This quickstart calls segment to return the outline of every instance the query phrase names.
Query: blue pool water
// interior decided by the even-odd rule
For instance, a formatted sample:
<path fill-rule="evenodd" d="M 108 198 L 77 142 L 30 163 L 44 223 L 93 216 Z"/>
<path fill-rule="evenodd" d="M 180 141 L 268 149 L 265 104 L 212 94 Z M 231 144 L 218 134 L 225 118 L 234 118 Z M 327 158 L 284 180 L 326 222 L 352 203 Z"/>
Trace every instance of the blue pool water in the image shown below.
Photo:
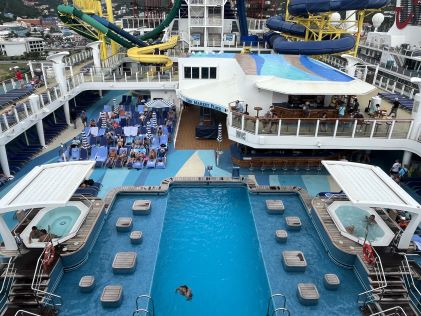
<path fill-rule="evenodd" d="M 351 235 L 361 238 L 365 238 L 367 221 L 366 217 L 370 216 L 370 213 L 360 208 L 350 205 L 343 205 L 336 208 L 335 212 L 338 218 L 344 227 L 354 226 L 354 230 Z M 385 234 L 381 227 L 376 223 L 372 223 L 374 224 L 370 224 L 367 236 L 367 240 L 372 241 L 378 240 L 382 238 Z"/>
<path fill-rule="evenodd" d="M 267 280 L 260 252 L 247 192 L 245 188 L 174 188 L 170 193 L 153 286 L 152 296 L 155 302 L 157 315 L 203 315 L 240 315 L 247 316 L 264 315 L 269 294 Z M 193 291 L 193 300 L 189 301 L 174 293 L 175 288 L 186 283 Z"/>
<path fill-rule="evenodd" d="M 45 229 L 51 233 L 57 236 L 62 237 L 67 235 L 72 229 L 77 220 L 81 213 L 80 209 L 74 206 L 68 206 L 64 207 L 59 207 L 48 211 L 39 221 L 36 225 L 39 229 Z"/>

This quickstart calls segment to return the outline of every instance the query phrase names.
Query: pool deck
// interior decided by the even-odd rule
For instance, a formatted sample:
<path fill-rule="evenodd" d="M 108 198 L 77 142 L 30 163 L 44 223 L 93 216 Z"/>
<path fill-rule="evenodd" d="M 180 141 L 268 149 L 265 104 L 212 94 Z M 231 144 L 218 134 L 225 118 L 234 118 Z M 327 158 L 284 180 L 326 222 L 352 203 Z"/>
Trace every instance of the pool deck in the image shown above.
<path fill-rule="evenodd" d="M 316 197 L 311 202 L 314 212 L 318 217 L 329 237 L 334 246 L 343 252 L 348 254 L 355 255 L 362 253 L 362 246 L 358 243 L 351 240 L 341 235 L 340 231 L 338 229 L 332 219 L 327 210 L 327 206 L 326 200 Z"/>

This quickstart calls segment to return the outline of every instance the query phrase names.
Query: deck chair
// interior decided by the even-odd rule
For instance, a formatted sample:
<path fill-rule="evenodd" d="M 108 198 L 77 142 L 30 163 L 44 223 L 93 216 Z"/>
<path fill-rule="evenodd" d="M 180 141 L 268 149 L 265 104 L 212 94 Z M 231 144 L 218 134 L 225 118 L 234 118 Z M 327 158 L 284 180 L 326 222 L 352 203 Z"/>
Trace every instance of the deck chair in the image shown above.
<path fill-rule="evenodd" d="M 95 137 L 97 137 L 99 132 L 99 128 L 97 127 L 90 127 L 90 134 Z"/>
<path fill-rule="evenodd" d="M 104 112 L 112 112 L 111 107 L 110 105 L 104 105 L 103 113 Z"/>
<path fill-rule="evenodd" d="M 91 153 L 89 161 L 90 160 L 96 160 L 97 152 L 98 154 L 98 148 L 100 148 L 96 146 L 92 146 L 91 149 Z"/>
<path fill-rule="evenodd" d="M 165 135 L 165 134 L 159 137 L 159 143 L 160 147 L 162 145 L 168 146 L 168 135 Z"/>
<path fill-rule="evenodd" d="M 87 160 L 88 158 L 88 150 L 84 148 L 81 148 L 80 151 L 80 160 Z"/>
<path fill-rule="evenodd" d="M 147 161 L 146 168 L 155 168 L 156 166 L 156 159 L 150 159 Z"/>
<path fill-rule="evenodd" d="M 155 167 L 157 169 L 165 169 L 166 167 L 166 156 L 165 156 L 161 158 L 157 158 L 156 164 Z"/>
<path fill-rule="evenodd" d="M 77 148 L 71 148 L 70 151 L 71 149 L 70 156 L 70 160 L 77 161 L 80 159 L 80 148 L 76 147 Z"/>
<path fill-rule="evenodd" d="M 96 166 L 101 167 L 103 167 L 108 158 L 107 151 L 107 147 L 103 146 L 99 147 L 98 146 L 98 150 L 96 156 L 95 155 Z"/>
<path fill-rule="evenodd" d="M 144 104 L 138 104 L 137 107 L 137 112 L 142 113 L 144 112 L 144 107 L 145 109 Z"/>
<path fill-rule="evenodd" d="M 132 168 L 135 169 L 139 170 L 144 168 L 144 162 L 142 161 L 136 161 L 132 164 Z"/>

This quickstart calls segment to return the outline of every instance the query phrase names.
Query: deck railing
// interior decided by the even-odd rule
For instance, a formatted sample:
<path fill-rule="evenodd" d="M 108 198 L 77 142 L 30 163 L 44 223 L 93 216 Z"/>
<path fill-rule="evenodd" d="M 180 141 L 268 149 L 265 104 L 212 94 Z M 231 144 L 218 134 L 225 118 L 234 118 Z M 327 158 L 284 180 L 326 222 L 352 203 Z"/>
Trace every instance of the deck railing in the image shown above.
<path fill-rule="evenodd" d="M 412 274 L 411 268 L 407 257 L 411 255 L 412 254 L 408 254 L 402 253 L 403 259 L 400 268 L 401 273 L 407 287 L 408 291 L 408 297 L 410 298 L 413 308 L 419 313 L 417 314 L 421 314 L 421 293 L 419 289 L 417 287 L 414 281 Z M 413 255 L 418 257 L 418 254 Z"/>
<path fill-rule="evenodd" d="M 230 116 L 229 121 L 231 126 L 241 132 L 250 133 L 255 135 L 274 136 L 320 137 L 333 137 L 362 138 L 405 139 L 409 139 L 413 124 L 413 120 L 409 119 L 358 119 L 348 118 L 340 119 L 302 118 L 291 118 L 269 119 L 247 115 L 236 112 L 230 112 Z"/>
<path fill-rule="evenodd" d="M 382 311 L 371 314 L 369 315 L 372 316 L 407 316 L 406 312 L 404 311 L 402 307 L 398 306 L 396 306 Z"/>

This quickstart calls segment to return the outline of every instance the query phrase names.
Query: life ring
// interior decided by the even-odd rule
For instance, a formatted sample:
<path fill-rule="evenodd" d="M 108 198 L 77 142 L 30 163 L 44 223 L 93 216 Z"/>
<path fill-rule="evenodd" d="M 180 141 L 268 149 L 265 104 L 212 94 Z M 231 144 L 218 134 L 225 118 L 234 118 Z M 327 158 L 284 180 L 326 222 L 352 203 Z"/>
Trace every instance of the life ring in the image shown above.
<path fill-rule="evenodd" d="M 42 263 L 44 270 L 48 270 L 49 266 L 50 267 L 54 260 L 55 256 L 55 249 L 52 243 L 51 243 L 47 245 L 44 252 L 44 256 L 42 260 Z"/>
<path fill-rule="evenodd" d="M 367 243 L 365 243 L 363 247 L 363 253 L 364 259 L 367 263 L 371 265 L 374 264 L 375 260 L 375 258 L 374 251 L 371 245 Z"/>

